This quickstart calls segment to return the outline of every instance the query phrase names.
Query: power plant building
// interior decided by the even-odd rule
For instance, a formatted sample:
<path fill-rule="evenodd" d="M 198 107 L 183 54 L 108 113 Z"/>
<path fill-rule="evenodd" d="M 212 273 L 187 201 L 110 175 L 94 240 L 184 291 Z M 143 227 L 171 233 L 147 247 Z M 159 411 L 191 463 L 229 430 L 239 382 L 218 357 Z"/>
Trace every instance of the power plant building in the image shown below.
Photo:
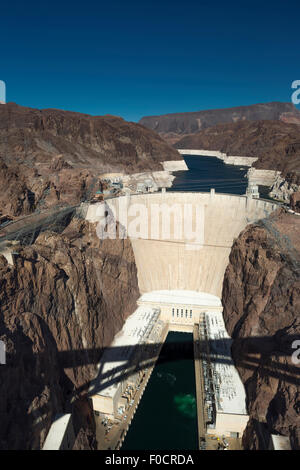
<path fill-rule="evenodd" d="M 121 397 L 127 386 L 137 387 L 143 372 L 142 362 L 147 360 L 147 355 L 151 359 L 150 347 L 151 343 L 159 343 L 161 339 L 161 335 L 165 324 L 159 320 L 160 310 L 147 307 L 139 307 L 126 321 L 121 331 L 116 335 L 114 340 L 110 347 L 105 350 L 98 366 L 99 371 L 98 375 L 91 385 L 90 390 L 92 394 L 93 410 L 106 415 L 111 418 L 115 418 L 118 413 L 119 407 L 124 405 L 124 397 Z"/>
<path fill-rule="evenodd" d="M 246 398 L 243 384 L 235 367 L 231 355 L 231 339 L 227 333 L 223 319 L 221 299 L 213 295 L 199 292 L 179 291 L 157 291 L 143 294 L 138 301 L 139 308 L 127 319 L 121 332 L 117 334 L 111 346 L 105 350 L 100 362 L 98 376 L 92 385 L 93 410 L 112 418 L 116 418 L 122 406 L 125 410 L 128 398 L 124 393 L 129 385 L 135 390 L 142 378 L 146 362 L 154 356 L 149 346 L 152 342 L 159 345 L 164 329 L 174 329 L 178 331 L 191 331 L 195 324 L 199 330 L 199 336 L 202 347 L 201 358 L 204 388 L 202 393 L 206 419 L 206 433 L 241 438 L 249 418 L 246 408 Z"/>
<path fill-rule="evenodd" d="M 246 410 L 246 397 L 243 384 L 235 367 L 231 355 L 231 345 L 232 341 L 227 332 L 224 323 L 222 312 L 217 312 L 213 313 L 206 313 L 203 315 L 199 325 L 199 337 L 203 344 L 203 353 L 202 362 L 204 379 L 205 395 L 204 399 L 207 416 L 207 434 L 225 435 L 231 437 L 241 437 L 247 424 L 249 417 Z"/>
<path fill-rule="evenodd" d="M 161 319 L 169 323 L 172 327 L 189 325 L 192 327 L 195 323 L 199 323 L 200 315 L 206 312 L 222 312 L 223 308 L 220 299 L 213 295 L 205 293 L 185 290 L 173 290 L 171 291 L 165 290 L 155 291 L 143 294 L 138 301 L 138 305 L 142 305 L 154 308 L 159 308 L 161 312 Z"/>

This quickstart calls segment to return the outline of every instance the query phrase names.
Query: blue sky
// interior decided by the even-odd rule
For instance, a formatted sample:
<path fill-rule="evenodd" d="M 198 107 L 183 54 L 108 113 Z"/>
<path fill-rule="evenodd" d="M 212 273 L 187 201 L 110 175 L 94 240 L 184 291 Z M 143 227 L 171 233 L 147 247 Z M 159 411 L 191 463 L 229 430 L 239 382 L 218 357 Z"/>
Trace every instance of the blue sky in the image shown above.
<path fill-rule="evenodd" d="M 146 115 L 227 107 L 272 101 L 291 101 L 291 82 L 300 78 L 300 6 L 293 2 L 274 2 L 250 1 L 247 7 L 245 2 L 186 0 L 155 0 L 149 1 L 117 0 L 93 2 L 89 0 L 80 3 L 67 1 L 21 1 L 1 2 L 1 30 L 0 80 L 5 80 L 7 87 L 7 101 L 14 101 L 21 105 L 40 108 L 59 108 L 98 115 L 113 114 L 135 121 Z"/>

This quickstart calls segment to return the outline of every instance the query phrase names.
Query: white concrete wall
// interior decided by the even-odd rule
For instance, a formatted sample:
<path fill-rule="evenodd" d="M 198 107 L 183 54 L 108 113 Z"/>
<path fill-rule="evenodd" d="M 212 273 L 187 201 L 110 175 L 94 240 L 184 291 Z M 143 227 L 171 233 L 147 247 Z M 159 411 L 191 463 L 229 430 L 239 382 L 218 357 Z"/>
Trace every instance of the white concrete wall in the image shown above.
<path fill-rule="evenodd" d="M 0 254 L 4 256 L 6 259 L 9 265 L 14 265 L 14 254 L 13 254 L 17 247 L 19 247 L 20 243 L 18 241 L 12 240 L 13 241 L 8 240 L 4 240 L 0 245 Z"/>
<path fill-rule="evenodd" d="M 174 323 L 169 325 L 169 331 L 172 332 L 182 332 L 193 333 L 193 327 L 195 326 L 191 325 L 177 324 Z"/>
<path fill-rule="evenodd" d="M 99 412 L 107 414 L 109 417 L 113 418 L 114 416 L 114 401 L 112 396 L 106 396 L 98 394 L 96 394 L 91 397 L 93 408 L 93 410 Z"/>
<path fill-rule="evenodd" d="M 229 438 L 232 431 L 233 433 L 238 432 L 240 437 L 242 437 L 244 431 L 249 420 L 249 416 L 247 415 L 221 413 L 217 413 L 216 423 L 215 428 L 210 429 L 210 428 L 207 429 L 207 433 L 210 434 L 224 435 Z"/>
<path fill-rule="evenodd" d="M 1 253 L 6 259 L 9 265 L 13 266 L 14 264 L 14 259 L 11 251 L 9 250 L 8 250 L 1 252 Z"/>
<path fill-rule="evenodd" d="M 60 416 L 56 416 L 51 426 L 44 444 L 43 446 L 43 450 L 70 450 L 73 448 L 75 441 L 75 437 L 72 419 L 72 415 L 69 413 Z"/>
<path fill-rule="evenodd" d="M 193 149 L 177 149 L 179 153 L 184 155 L 209 156 L 216 157 L 222 159 L 226 157 L 226 153 L 221 152 L 217 150 L 213 150 Z"/>
<path fill-rule="evenodd" d="M 255 157 L 251 157 L 235 156 L 228 156 L 224 158 L 224 163 L 227 164 L 235 165 L 240 166 L 252 166 L 252 164 L 259 158 Z"/>
<path fill-rule="evenodd" d="M 280 176 L 281 172 L 273 170 L 266 170 L 262 169 L 250 168 L 247 173 L 247 177 L 250 184 L 250 182 L 254 184 L 259 185 L 272 186 L 275 182 L 277 177 Z"/>
<path fill-rule="evenodd" d="M 184 160 L 179 160 L 181 161 L 167 161 L 161 162 L 165 171 L 171 171 L 169 172 L 175 171 L 188 170 L 188 168 Z"/>
<path fill-rule="evenodd" d="M 188 326 L 193 327 L 194 324 L 199 322 L 204 313 L 214 312 L 212 313 L 222 312 L 223 308 L 220 299 L 215 297 L 213 298 L 205 293 L 200 293 L 192 292 L 188 290 L 182 291 L 154 291 L 150 293 L 147 293 L 139 298 L 137 302 L 138 305 L 143 305 L 152 308 L 160 308 L 160 319 L 171 326 L 177 327 Z"/>
<path fill-rule="evenodd" d="M 146 239 L 131 239 L 137 265 L 139 286 L 141 293 L 165 289 L 170 290 L 190 290 L 209 293 L 221 297 L 222 288 L 224 275 L 233 241 L 247 225 L 267 216 L 277 208 L 275 204 L 257 199 L 253 199 L 243 196 L 203 193 L 166 192 L 165 194 L 158 193 L 127 196 L 128 211 L 133 204 L 144 204 L 150 214 L 152 204 L 166 203 L 170 206 L 177 204 L 182 207 L 186 204 L 191 204 L 194 210 L 198 205 L 204 208 L 204 245 L 201 249 L 197 246 L 191 246 L 187 249 L 187 239 L 171 240 L 155 239 L 150 236 Z M 92 222 L 97 222 L 97 204 L 89 206 L 86 219 Z M 119 197 L 106 202 L 110 208 L 117 208 Z"/>

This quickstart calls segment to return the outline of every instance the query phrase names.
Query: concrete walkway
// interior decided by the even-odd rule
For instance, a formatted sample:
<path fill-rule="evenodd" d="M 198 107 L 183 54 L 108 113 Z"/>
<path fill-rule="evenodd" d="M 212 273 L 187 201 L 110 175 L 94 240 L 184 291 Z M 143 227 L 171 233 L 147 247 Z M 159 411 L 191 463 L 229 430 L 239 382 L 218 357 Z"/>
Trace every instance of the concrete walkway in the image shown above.
<path fill-rule="evenodd" d="M 194 356 L 195 375 L 196 389 L 197 412 L 198 432 L 198 444 L 200 449 L 201 440 L 205 439 L 206 430 L 205 421 L 204 390 L 204 386 L 202 365 L 200 344 L 199 331 L 199 325 L 195 323 L 193 330 Z"/>

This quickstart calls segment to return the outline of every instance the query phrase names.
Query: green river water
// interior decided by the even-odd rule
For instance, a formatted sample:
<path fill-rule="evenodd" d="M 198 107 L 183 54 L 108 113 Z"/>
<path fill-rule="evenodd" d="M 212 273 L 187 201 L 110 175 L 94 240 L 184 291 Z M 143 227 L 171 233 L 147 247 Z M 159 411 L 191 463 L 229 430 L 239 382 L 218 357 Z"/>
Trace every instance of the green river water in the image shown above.
<path fill-rule="evenodd" d="M 194 362 L 192 358 L 172 361 L 172 354 L 170 353 L 170 360 L 162 364 L 158 362 L 153 371 L 139 406 L 130 427 L 121 450 L 174 450 L 185 450 L 197 449 L 198 436 L 197 431 L 197 416 L 195 386 Z M 169 346 L 172 342 L 174 348 L 193 348 L 193 335 L 189 333 L 169 332 L 165 344 Z"/>

